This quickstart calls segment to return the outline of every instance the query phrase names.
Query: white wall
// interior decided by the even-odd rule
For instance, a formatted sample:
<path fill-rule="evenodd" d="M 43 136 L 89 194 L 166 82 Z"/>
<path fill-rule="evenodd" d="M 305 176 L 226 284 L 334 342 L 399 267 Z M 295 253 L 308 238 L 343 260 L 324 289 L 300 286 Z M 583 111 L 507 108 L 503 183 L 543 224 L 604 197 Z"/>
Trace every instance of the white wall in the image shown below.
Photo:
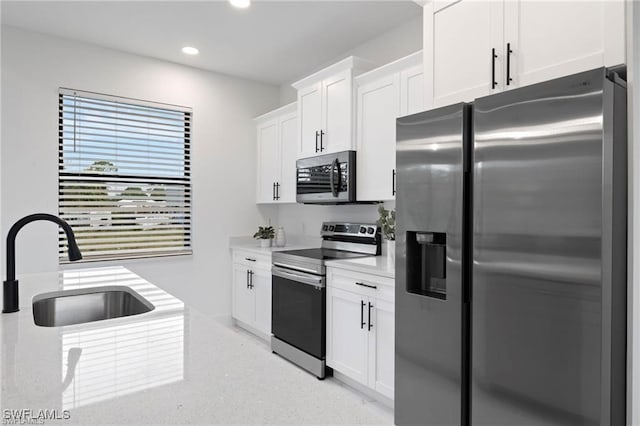
<path fill-rule="evenodd" d="M 193 256 L 119 262 L 211 316 L 230 313 L 230 258 L 228 250 L 228 236 L 251 234 L 257 226 L 277 214 L 275 208 L 257 207 L 255 203 L 255 128 L 252 118 L 279 105 L 279 91 L 276 87 L 72 41 L 6 27 L 2 27 L 2 52 L 1 213 L 3 238 L 12 223 L 24 215 L 36 212 L 57 213 L 57 119 L 58 87 L 64 87 L 193 107 L 192 159 L 193 211 Z M 57 228 L 51 224 L 34 223 L 25 228 L 17 238 L 17 273 L 57 270 Z M 84 265 L 99 266 L 99 262 Z"/>
<path fill-rule="evenodd" d="M 302 235 L 319 237 L 322 222 L 327 221 L 351 221 L 359 223 L 375 223 L 378 218 L 378 205 L 374 204 L 350 205 L 313 205 L 293 204 L 279 206 L 278 224 L 284 227 L 286 232 L 298 235 Z M 387 209 L 394 208 L 396 202 L 388 202 L 384 204 Z"/>
<path fill-rule="evenodd" d="M 328 61 L 322 66 L 317 69 L 321 69 L 349 56 L 358 56 L 369 60 L 379 65 L 385 64 L 408 55 L 422 49 L 423 42 L 422 37 L 423 26 L 422 23 L 422 14 L 418 14 L 415 18 L 372 39 L 352 49 L 347 51 Z M 296 101 L 297 97 L 297 93 L 291 86 L 292 81 L 284 84 L 280 88 L 280 104 L 283 105 Z M 302 74 L 299 78 L 306 77 Z"/>

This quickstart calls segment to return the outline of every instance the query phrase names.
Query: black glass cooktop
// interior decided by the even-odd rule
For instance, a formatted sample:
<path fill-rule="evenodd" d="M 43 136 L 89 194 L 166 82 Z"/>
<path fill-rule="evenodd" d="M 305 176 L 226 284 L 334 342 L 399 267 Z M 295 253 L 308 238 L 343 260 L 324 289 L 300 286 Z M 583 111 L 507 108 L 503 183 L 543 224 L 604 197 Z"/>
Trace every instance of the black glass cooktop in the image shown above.
<path fill-rule="evenodd" d="M 313 249 L 307 249 L 284 251 L 278 252 L 280 253 L 289 255 L 298 256 L 320 260 L 348 259 L 353 258 L 372 256 L 367 254 L 323 248 L 315 248 Z"/>

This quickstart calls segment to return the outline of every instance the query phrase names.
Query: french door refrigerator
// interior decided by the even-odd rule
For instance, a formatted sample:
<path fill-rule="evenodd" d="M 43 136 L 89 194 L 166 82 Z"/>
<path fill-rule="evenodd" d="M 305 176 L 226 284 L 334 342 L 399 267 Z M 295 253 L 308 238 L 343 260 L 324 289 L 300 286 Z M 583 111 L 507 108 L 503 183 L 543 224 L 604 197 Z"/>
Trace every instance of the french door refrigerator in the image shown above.
<path fill-rule="evenodd" d="M 626 88 L 616 73 L 603 68 L 574 75 L 405 117 L 397 119 L 397 168 L 395 424 L 552 425 L 625 424 L 626 254 Z"/>

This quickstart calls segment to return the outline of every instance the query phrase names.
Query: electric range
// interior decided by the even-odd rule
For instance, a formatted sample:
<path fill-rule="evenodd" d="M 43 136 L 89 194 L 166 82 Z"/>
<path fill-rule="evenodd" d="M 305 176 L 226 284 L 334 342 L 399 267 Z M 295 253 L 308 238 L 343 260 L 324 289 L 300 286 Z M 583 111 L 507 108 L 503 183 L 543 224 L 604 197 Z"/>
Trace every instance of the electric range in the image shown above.
<path fill-rule="evenodd" d="M 333 222 L 324 222 L 321 229 L 322 243 L 320 248 L 274 252 L 272 258 L 272 329 L 271 348 L 273 352 L 278 354 L 316 375 L 320 380 L 326 376 L 328 369 L 325 362 L 326 352 L 326 269 L 325 264 L 326 260 L 346 259 L 379 255 L 381 246 L 380 228 L 374 224 L 368 224 Z"/>

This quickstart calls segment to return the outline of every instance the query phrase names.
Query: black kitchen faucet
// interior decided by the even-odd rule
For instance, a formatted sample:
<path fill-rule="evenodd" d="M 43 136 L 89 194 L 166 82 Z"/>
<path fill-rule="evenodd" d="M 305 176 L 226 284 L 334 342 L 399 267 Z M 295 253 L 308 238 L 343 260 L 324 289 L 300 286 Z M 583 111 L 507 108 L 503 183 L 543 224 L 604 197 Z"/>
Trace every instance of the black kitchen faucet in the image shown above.
<path fill-rule="evenodd" d="M 19 303 L 18 280 L 15 279 L 15 241 L 17 234 L 25 225 L 34 221 L 44 220 L 56 223 L 65 231 L 68 243 L 68 257 L 70 261 L 76 261 L 83 258 L 75 240 L 75 236 L 71 228 L 67 222 L 56 216 L 44 213 L 39 213 L 26 216 L 16 222 L 10 229 L 7 235 L 6 248 L 6 258 L 7 278 L 3 285 L 3 313 L 10 313 L 19 311 Z"/>

